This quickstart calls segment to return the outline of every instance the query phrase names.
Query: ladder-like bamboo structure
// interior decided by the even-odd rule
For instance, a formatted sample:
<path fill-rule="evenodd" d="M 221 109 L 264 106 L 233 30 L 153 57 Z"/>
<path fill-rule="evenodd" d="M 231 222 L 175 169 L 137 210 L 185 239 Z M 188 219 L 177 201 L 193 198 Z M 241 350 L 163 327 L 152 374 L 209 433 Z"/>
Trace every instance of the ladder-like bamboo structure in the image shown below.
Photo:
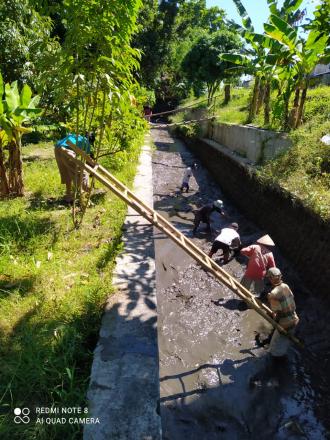
<path fill-rule="evenodd" d="M 147 205 L 123 184 L 117 179 L 105 168 L 94 160 L 82 150 L 68 140 L 70 147 L 75 153 L 81 157 L 81 160 L 68 155 L 68 160 L 74 161 L 77 165 L 93 176 L 107 188 L 115 194 L 157 228 L 164 233 L 218 280 L 232 291 L 243 300 L 260 315 L 283 334 L 290 338 L 296 345 L 302 347 L 302 343 L 294 336 L 286 332 L 277 322 L 272 319 L 272 314 L 271 310 L 235 279 L 199 248 L 192 241 L 186 237 L 167 220 Z"/>

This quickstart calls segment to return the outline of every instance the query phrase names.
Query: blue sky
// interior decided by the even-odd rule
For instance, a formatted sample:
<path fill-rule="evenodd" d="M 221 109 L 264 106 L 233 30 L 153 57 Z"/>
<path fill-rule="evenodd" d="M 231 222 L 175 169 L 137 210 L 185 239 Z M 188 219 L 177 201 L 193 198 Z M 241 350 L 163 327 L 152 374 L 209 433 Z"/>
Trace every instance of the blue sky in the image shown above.
<path fill-rule="evenodd" d="M 263 23 L 266 22 L 269 15 L 268 13 L 267 0 L 241 0 L 251 18 L 253 24 L 256 32 L 263 33 Z M 228 18 L 232 19 L 241 25 L 241 21 L 236 9 L 234 2 L 231 0 L 206 0 L 207 7 L 217 6 L 225 10 Z M 300 8 L 306 8 L 308 18 L 313 18 L 313 12 L 319 0 L 304 0 Z M 284 1 L 279 1 L 280 6 Z"/>

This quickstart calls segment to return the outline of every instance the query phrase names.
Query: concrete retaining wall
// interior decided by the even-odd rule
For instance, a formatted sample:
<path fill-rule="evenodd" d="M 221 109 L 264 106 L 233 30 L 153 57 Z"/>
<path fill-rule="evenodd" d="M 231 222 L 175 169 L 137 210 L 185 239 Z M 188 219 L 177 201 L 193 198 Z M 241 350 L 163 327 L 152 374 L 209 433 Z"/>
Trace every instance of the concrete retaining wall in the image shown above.
<path fill-rule="evenodd" d="M 200 121 L 201 137 L 211 139 L 237 153 L 255 163 L 273 158 L 281 152 L 286 150 L 292 146 L 291 142 L 286 133 L 260 129 L 252 126 L 247 126 L 232 124 L 228 124 L 210 120 L 210 121 Z M 206 117 L 207 109 L 191 109 L 185 119 L 201 119 Z"/>
<path fill-rule="evenodd" d="M 262 183 L 257 177 L 252 167 L 246 166 L 242 160 L 237 160 L 232 153 L 215 148 L 211 141 L 203 140 L 193 140 L 187 139 L 186 143 L 209 170 L 227 195 L 232 198 L 241 210 L 262 228 L 269 232 L 277 244 L 296 267 L 307 286 L 315 292 L 325 295 L 329 294 L 330 276 L 330 254 L 329 250 L 330 236 L 330 222 L 324 222 L 315 214 L 304 207 L 300 201 L 293 198 L 291 194 L 276 186 Z"/>
<path fill-rule="evenodd" d="M 262 160 L 268 160 L 276 156 L 278 153 L 287 149 L 292 145 L 286 134 L 277 132 L 259 129 L 251 126 L 246 126 L 220 123 L 218 122 L 211 122 L 209 129 L 209 138 L 246 157 L 253 162 L 256 163 Z"/>

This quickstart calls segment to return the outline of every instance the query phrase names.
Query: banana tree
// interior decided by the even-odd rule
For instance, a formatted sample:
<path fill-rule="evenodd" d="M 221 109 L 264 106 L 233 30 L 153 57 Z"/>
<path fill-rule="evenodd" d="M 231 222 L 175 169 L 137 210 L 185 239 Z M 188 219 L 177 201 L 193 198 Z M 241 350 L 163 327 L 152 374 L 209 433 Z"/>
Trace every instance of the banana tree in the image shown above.
<path fill-rule="evenodd" d="M 270 95 L 271 83 L 275 78 L 274 69 L 274 65 L 269 62 L 268 55 L 273 45 L 277 45 L 272 40 L 264 35 L 259 34 L 255 32 L 250 18 L 245 8 L 240 0 L 233 0 L 242 19 L 242 26 L 232 23 L 236 30 L 247 43 L 247 47 L 244 54 L 237 53 L 235 54 L 222 54 L 221 57 L 224 60 L 240 66 L 242 72 L 253 75 L 255 79 L 254 86 L 249 108 L 248 122 L 252 122 L 256 115 L 264 104 L 264 121 L 266 125 L 269 124 L 270 116 Z"/>
<path fill-rule="evenodd" d="M 24 195 L 23 171 L 21 154 L 22 138 L 23 134 L 32 130 L 30 127 L 24 126 L 42 113 L 42 109 L 36 107 L 39 101 L 39 96 L 32 97 L 32 91 L 28 85 L 24 85 L 19 93 L 17 81 L 4 85 L 1 73 L 0 76 L 0 125 L 1 129 L 0 144 L 0 159 L 1 181 L 0 190 L 2 191 L 1 195 L 11 195 L 20 196 Z M 5 163 L 5 155 L 8 154 L 8 161 Z"/>
<path fill-rule="evenodd" d="M 297 30 L 279 17 L 272 14 L 268 23 L 264 25 L 265 31 L 269 37 L 281 45 L 281 50 L 274 54 L 274 59 L 276 58 L 277 69 L 279 77 L 284 85 L 284 92 L 282 98 L 284 102 L 284 113 L 283 117 L 285 129 L 296 128 L 302 123 L 303 113 L 305 103 L 311 74 L 318 61 L 326 52 L 328 36 L 316 30 L 311 30 L 308 35 L 306 41 L 298 36 Z M 290 114 L 289 107 L 290 98 L 294 92 L 294 98 L 293 107 Z"/>
<path fill-rule="evenodd" d="M 241 65 L 245 67 L 247 73 L 251 73 L 255 78 L 254 87 L 250 107 L 248 121 L 251 122 L 259 111 L 262 104 L 264 104 L 264 116 L 265 124 L 269 124 L 270 114 L 270 105 L 271 83 L 278 84 L 279 77 L 278 73 L 283 75 L 283 71 L 278 69 L 280 59 L 282 64 L 287 54 L 287 48 L 280 43 L 276 38 L 272 38 L 273 36 L 255 33 L 251 20 L 245 8 L 240 0 L 233 0 L 242 19 L 243 27 L 234 24 L 237 30 L 246 41 L 248 45 L 247 58 L 241 59 L 242 63 Z M 277 6 L 277 0 L 267 0 L 268 5 L 271 17 L 276 17 L 283 22 L 293 24 L 298 22 L 304 14 L 299 8 L 303 0 L 285 0 L 281 9 Z M 291 28 L 293 33 L 289 36 L 292 40 L 297 42 L 297 32 L 296 28 Z M 240 64 L 239 53 L 235 61 L 227 54 L 222 58 Z M 284 95 L 291 95 L 289 86 L 285 90 Z"/>

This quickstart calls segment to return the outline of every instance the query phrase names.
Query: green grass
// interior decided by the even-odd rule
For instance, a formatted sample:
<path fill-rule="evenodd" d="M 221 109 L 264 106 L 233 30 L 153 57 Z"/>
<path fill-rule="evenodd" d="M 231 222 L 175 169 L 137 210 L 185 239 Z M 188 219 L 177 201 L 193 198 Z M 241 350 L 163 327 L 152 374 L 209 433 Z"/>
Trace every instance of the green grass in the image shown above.
<path fill-rule="evenodd" d="M 247 121 L 248 112 L 247 108 L 250 91 L 249 89 L 241 88 L 232 88 L 231 93 L 231 100 L 226 106 L 224 103 L 224 95 L 223 91 L 216 94 L 215 104 L 215 108 L 210 109 L 210 114 L 214 115 L 219 122 L 228 123 L 243 124 Z M 194 104 L 198 108 L 207 108 L 207 103 L 205 102 L 206 96 L 203 96 L 198 99 L 192 97 L 183 101 L 179 106 L 188 106 Z M 190 119 L 190 110 L 176 113 L 171 119 L 172 122 L 180 122 Z"/>
<path fill-rule="evenodd" d="M 1 380 L 0 385 L 0 439 L 81 439 L 81 426 L 68 424 L 62 425 L 16 425 L 13 420 L 13 409 L 17 407 L 86 406 L 86 395 L 92 359 L 92 351 L 96 343 L 104 304 L 108 295 L 112 293 L 112 273 L 116 256 L 121 247 L 122 226 L 126 211 L 124 203 L 111 194 L 107 194 L 88 209 L 83 225 L 80 230 L 73 230 L 70 209 L 61 209 L 57 201 L 63 194 L 51 144 L 41 144 L 24 147 L 24 167 L 26 190 L 26 197 L 0 202 L 0 357 Z M 136 170 L 140 138 L 130 152 L 122 154 L 112 165 L 116 175 L 122 181 L 131 184 Z"/>
<path fill-rule="evenodd" d="M 307 100 L 305 112 L 305 123 L 298 129 L 290 133 L 293 145 L 291 149 L 265 164 L 259 171 L 260 177 L 269 182 L 274 182 L 286 189 L 325 220 L 330 220 L 330 146 L 325 145 L 320 142 L 320 138 L 324 135 L 330 132 L 330 87 L 326 86 L 321 86 L 314 89 L 309 90 Z"/>
<path fill-rule="evenodd" d="M 291 132 L 290 136 L 292 140 L 293 146 L 290 150 L 282 154 L 277 158 L 259 167 L 258 172 L 263 181 L 278 184 L 293 194 L 293 196 L 299 198 L 304 204 L 326 220 L 330 218 L 330 147 L 322 144 L 319 139 L 330 131 L 330 86 L 319 86 L 308 90 L 304 116 L 304 124 L 298 129 Z M 227 105 L 223 104 L 223 93 L 216 101 L 215 114 L 217 121 L 225 123 L 245 124 L 248 116 L 248 105 L 251 89 L 235 88 L 232 91 L 232 99 Z M 178 126 L 179 132 L 186 136 L 198 136 L 198 124 L 187 124 Z M 279 128 L 279 120 L 274 120 L 267 128 L 263 124 L 263 116 L 262 111 L 253 123 L 257 127 L 275 130 Z M 191 119 L 189 112 L 185 111 L 177 114 L 171 118 L 175 122 L 180 122 Z M 190 105 L 195 100 L 191 98 L 184 101 L 181 105 Z M 205 103 L 198 105 L 198 103 L 206 97 L 201 97 L 197 103 L 197 107 L 205 107 Z"/>

